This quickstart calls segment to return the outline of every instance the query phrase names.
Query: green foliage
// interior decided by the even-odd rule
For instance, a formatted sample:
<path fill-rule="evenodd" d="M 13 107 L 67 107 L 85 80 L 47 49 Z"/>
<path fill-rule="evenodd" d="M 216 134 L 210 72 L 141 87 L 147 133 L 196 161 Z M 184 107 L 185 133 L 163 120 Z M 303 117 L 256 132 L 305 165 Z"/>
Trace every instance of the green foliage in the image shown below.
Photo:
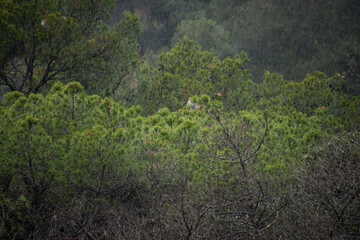
<path fill-rule="evenodd" d="M 168 78 L 167 85 L 163 85 L 162 94 L 167 91 L 166 98 L 173 98 L 175 102 L 161 102 L 151 115 L 149 109 L 137 107 L 126 108 L 111 98 L 102 98 L 97 95 L 87 95 L 80 83 L 72 82 L 65 85 L 57 81 L 45 96 L 38 94 L 25 95 L 15 91 L 7 94 L 0 110 L 0 173 L 3 177 L 0 181 L 1 194 L 0 203 L 2 207 L 0 234 L 2 238 L 17 236 L 24 238 L 32 234 L 38 238 L 45 238 L 51 232 L 63 238 L 73 236 L 77 231 L 79 236 L 102 236 L 106 230 L 111 236 L 134 236 L 132 232 L 119 232 L 118 224 L 125 227 L 136 226 L 140 218 L 162 228 L 153 227 L 154 238 L 163 235 L 183 236 L 190 235 L 228 236 L 234 227 L 241 229 L 249 236 L 265 237 L 276 233 L 270 222 L 282 221 L 277 215 L 293 198 L 299 177 L 297 170 L 307 165 L 308 149 L 318 146 L 325 139 L 358 125 L 357 99 L 341 95 L 336 89 L 338 78 L 327 78 L 324 74 L 315 73 L 299 83 L 286 83 L 279 75 L 266 73 L 264 84 L 254 84 L 241 66 L 248 60 L 241 55 L 233 59 L 228 58 L 221 62 L 209 52 L 201 52 L 192 41 L 183 40 L 180 45 L 162 58 L 157 80 Z M 223 96 L 201 95 L 203 88 L 199 86 L 197 96 L 186 98 L 177 94 L 172 84 L 185 87 L 187 83 L 204 84 L 210 73 L 218 81 L 208 85 L 210 90 L 216 92 L 222 89 Z M 264 229 L 265 236 L 244 226 L 242 222 Z M 238 89 L 232 89 L 230 79 L 241 79 Z M 197 107 L 181 105 L 180 101 L 196 103 Z M 258 204 L 258 208 L 247 206 L 247 200 Z M 145 232 L 135 232 L 149 237 Z M 179 217 L 187 223 L 178 222 Z M 159 108 L 168 104 L 169 108 Z"/>
<path fill-rule="evenodd" d="M 9 236 L 13 231 L 10 227 L 12 219 L 27 224 L 24 229 L 18 228 L 16 234 L 28 234 L 35 220 L 26 215 L 27 211 L 33 212 L 42 217 L 55 212 L 50 203 L 58 193 L 63 201 L 76 193 L 81 194 L 80 189 L 96 197 L 103 195 L 125 181 L 126 172 L 135 171 L 136 167 L 128 158 L 121 157 L 126 153 L 126 146 L 130 141 L 126 139 L 131 137 L 131 131 L 127 132 L 123 127 L 130 127 L 131 119 L 135 119 L 140 109 L 134 108 L 126 110 L 109 99 L 102 99 L 96 95 L 88 96 L 82 91 L 82 87 L 79 83 L 73 82 L 64 86 L 60 83 L 55 84 L 50 93 L 44 97 L 38 94 L 30 94 L 27 98 L 17 92 L 13 92 L 6 95 L 6 109 L 2 110 L 1 119 L 2 123 L 0 133 L 2 137 L 1 144 L 1 175 L 5 177 L 1 180 L 2 196 L 3 201 L 1 203 L 6 211 L 1 219 L 6 222 L 1 231 L 2 237 Z M 15 211 L 19 211 L 19 215 L 13 218 L 5 217 Z M 50 212 L 40 213 L 39 206 Z"/>
<path fill-rule="evenodd" d="M 326 147 L 320 149 L 325 158 L 309 150 L 320 146 L 325 141 L 359 129 L 359 97 L 350 97 L 342 93 L 344 76 L 338 74 L 330 78 L 320 71 L 307 75 L 303 81 L 286 82 L 280 74 L 265 72 L 263 83 L 255 83 L 248 69 L 249 60 L 244 52 L 221 60 L 209 51 L 202 51 L 201 47 L 219 53 L 227 49 L 217 45 L 236 34 L 204 14 L 190 17 L 180 23 L 181 8 L 171 24 L 178 26 L 173 41 L 186 35 L 199 43 L 183 38 L 171 50 L 160 55 L 157 67 L 149 67 L 145 61 L 138 65 L 136 38 L 139 33 L 139 17 L 126 12 L 118 25 L 109 27 L 102 23 L 111 1 L 40 1 L 32 3 L 7 0 L 0 13 L 2 30 L 10 37 L 2 41 L 0 79 L 14 91 L 5 95 L 0 107 L 0 208 L 0 238 L 74 239 L 89 238 L 159 239 L 165 236 L 176 239 L 226 238 L 265 239 L 290 238 L 289 232 L 304 233 L 289 226 L 307 226 L 312 229 L 311 236 L 320 236 L 310 223 L 299 224 L 299 219 L 291 219 L 293 215 L 312 221 L 301 208 L 293 209 L 298 193 L 303 194 L 304 208 L 312 209 L 321 199 L 311 185 L 311 175 L 324 168 L 327 158 L 334 158 L 339 167 L 351 165 L 349 161 L 340 166 L 337 160 L 347 157 L 340 148 L 329 154 L 330 149 Z M 318 221 L 325 220 L 322 230 L 334 223 L 327 219 L 331 214 L 322 206 Z M 356 218 L 347 211 L 345 217 L 335 216 L 345 222 L 356 222 Z M 240 12 L 251 9 L 254 3 L 242 2 Z M 169 9 L 183 3 L 160 1 Z M 211 41 L 204 40 L 205 32 L 218 36 Z M 351 145 L 355 138 L 338 142 L 343 146 Z M 349 193 L 348 182 L 340 176 L 341 184 Z M 326 186 L 326 173 L 318 182 Z M 247 13 L 242 21 L 252 22 Z M 345 225 L 342 232 L 354 232 Z M 22 17 L 22 12 L 29 14 L 29 20 Z M 85 91 L 102 93 L 89 96 Z M 335 192 L 329 199 L 339 200 Z M 275 6 L 270 2 L 260 8 Z M 356 204 L 359 198 L 355 193 L 353 200 Z M 162 8 L 157 4 L 160 18 Z M 138 70 L 129 74 L 136 65 Z M 50 86 L 52 80 L 60 81 Z"/>
<path fill-rule="evenodd" d="M 283 89 L 282 95 L 283 95 L 285 104 L 293 107 L 299 111 L 303 112 L 307 114 L 312 114 L 314 110 L 320 107 L 324 108 L 329 107 L 333 107 L 336 103 L 336 101 L 340 94 L 339 90 L 341 85 L 341 82 L 339 77 L 328 78 L 324 73 L 316 72 L 313 74 L 309 74 L 302 82 L 298 83 L 291 82 L 286 84 Z"/>
<path fill-rule="evenodd" d="M 265 71 L 277 72 L 284 75 L 285 79 L 297 82 L 301 81 L 309 72 L 322 71 L 328 75 L 341 74 L 346 80 L 346 92 L 355 95 L 359 93 L 359 15 L 359 7 L 356 0 L 334 0 L 330 2 L 322 0 L 296 1 L 265 0 L 253 1 L 219 0 L 201 0 L 195 1 L 181 0 L 177 1 L 169 0 L 131 0 L 118 1 L 112 22 L 120 19 L 122 10 L 131 10 L 140 16 L 143 33 L 140 37 L 141 53 L 156 62 L 157 56 L 176 44 L 184 36 L 196 41 L 205 50 L 212 50 L 222 59 L 233 56 L 242 51 L 247 52 L 252 61 L 248 67 L 253 72 L 253 81 L 259 83 Z"/>
<path fill-rule="evenodd" d="M 159 59 L 159 69 L 155 71 L 148 81 L 140 84 L 139 91 L 139 98 L 146 98 L 137 102 L 145 109 L 158 109 L 164 107 L 174 110 L 181 108 L 185 106 L 190 97 L 205 94 L 209 95 L 212 99 L 217 99 L 223 102 L 226 108 L 235 109 L 243 109 L 253 104 L 258 94 L 257 85 L 250 80 L 251 76 L 250 72 L 244 68 L 249 60 L 244 52 L 232 58 L 227 58 L 221 61 L 210 52 L 203 51 L 191 40 L 184 38 L 169 52 L 161 55 Z"/>
<path fill-rule="evenodd" d="M 270 72 L 267 72 L 264 74 L 263 89 L 264 87 L 263 92 L 264 97 L 268 99 L 277 97 L 281 92 L 281 90 L 283 87 L 285 83 L 285 82 L 284 78 L 280 75 L 276 74 L 271 74 Z"/>
<path fill-rule="evenodd" d="M 203 12 L 197 15 L 196 15 L 195 19 L 186 19 L 180 22 L 176 28 L 175 35 L 171 38 L 171 42 L 173 46 L 177 44 L 181 39 L 185 37 L 195 41 L 204 50 L 210 51 L 221 58 L 225 58 L 225 57 L 230 55 L 230 46 L 226 44 L 230 33 L 225 30 L 214 21 L 206 18 L 205 12 Z"/>
<path fill-rule="evenodd" d="M 121 83 L 123 78 L 129 74 L 137 63 L 138 58 L 137 53 L 138 49 L 137 38 L 140 32 L 139 21 L 138 17 L 127 12 L 124 19 L 111 28 L 103 22 L 111 8 L 113 0 L 97 1 L 45 1 L 29 2 L 7 1 L 2 5 L 0 14 L 4 15 L 1 19 L 1 40 L 2 48 L 0 54 L 0 82 L 12 91 L 16 90 L 26 94 L 37 93 L 44 89 L 49 88 L 53 83 L 47 84 L 56 80 L 65 82 L 74 81 L 79 81 L 91 92 L 103 93 L 107 92 L 114 93 Z"/>

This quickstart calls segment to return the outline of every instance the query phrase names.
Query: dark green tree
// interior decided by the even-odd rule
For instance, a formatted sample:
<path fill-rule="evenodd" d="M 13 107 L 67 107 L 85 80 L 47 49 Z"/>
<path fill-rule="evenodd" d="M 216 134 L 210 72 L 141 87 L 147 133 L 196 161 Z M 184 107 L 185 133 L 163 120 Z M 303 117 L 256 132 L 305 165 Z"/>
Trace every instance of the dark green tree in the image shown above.
<path fill-rule="evenodd" d="M 171 39 L 172 46 L 176 45 L 181 39 L 185 37 L 195 41 L 203 50 L 209 51 L 213 53 L 222 59 L 228 56 L 232 56 L 232 52 L 230 51 L 231 47 L 228 43 L 229 32 L 219 25 L 214 21 L 205 17 L 205 12 L 201 12 L 194 17 L 194 19 L 186 19 L 180 22 L 177 26 L 174 35 Z"/>
<path fill-rule="evenodd" d="M 38 1 L 23 1 L 7 0 L 2 2 L 0 9 L 1 26 L 0 39 L 2 46 L 0 53 L 0 84 L 6 86 L 8 90 L 22 92 L 26 94 L 41 92 L 43 88 L 49 88 L 49 82 L 60 81 L 67 82 L 76 80 L 80 82 L 91 92 L 99 92 L 103 91 L 114 92 L 136 64 L 138 47 L 137 40 L 140 30 L 138 17 L 129 13 L 125 13 L 125 18 L 118 24 L 112 27 L 107 26 L 103 20 L 107 17 L 113 3 L 113 0 L 75 1 L 71 0 L 57 1 L 42 0 Z"/>

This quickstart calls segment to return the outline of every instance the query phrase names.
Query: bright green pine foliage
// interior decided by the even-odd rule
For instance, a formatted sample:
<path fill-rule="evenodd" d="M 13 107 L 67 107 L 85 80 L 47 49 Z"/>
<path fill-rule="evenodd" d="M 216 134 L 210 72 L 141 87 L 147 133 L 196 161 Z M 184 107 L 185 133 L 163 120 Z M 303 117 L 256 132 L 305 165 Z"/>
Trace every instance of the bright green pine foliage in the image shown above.
<path fill-rule="evenodd" d="M 145 109 L 152 109 L 152 111 L 165 107 L 171 110 L 176 110 L 185 106 L 190 97 L 205 94 L 214 99 L 220 99 L 227 108 L 236 109 L 243 109 L 248 105 L 255 102 L 254 98 L 258 90 L 257 85 L 252 82 L 250 71 L 244 68 L 249 60 L 243 52 L 237 55 L 233 58 L 227 58 L 221 61 L 210 52 L 200 50 L 199 46 L 192 41 L 185 38 L 178 43 L 171 51 L 160 56 L 157 70 L 150 75 L 149 82 L 139 83 L 138 100 L 137 101 Z"/>
<path fill-rule="evenodd" d="M 358 124 L 356 101 L 341 94 L 336 87 L 340 78 L 328 78 L 320 73 L 311 74 L 301 83 L 286 83 L 280 75 L 266 73 L 264 84 L 256 84 L 249 80 L 241 82 L 238 91 L 234 91 L 225 83 L 221 83 L 221 78 L 231 78 L 231 73 L 243 77 L 243 70 L 235 71 L 241 63 L 240 59 L 226 59 L 222 62 L 217 61 L 219 80 L 212 90 L 216 93 L 222 85 L 224 96 L 205 95 L 189 97 L 190 101 L 197 104 L 196 108 L 185 104 L 169 105 L 175 109 L 161 108 L 152 114 L 143 115 L 140 107 L 125 108 L 111 98 L 102 98 L 97 95 L 87 95 L 80 83 L 74 82 L 64 85 L 58 81 L 45 96 L 38 94 L 25 95 L 16 91 L 7 94 L 1 107 L 0 146 L 1 199 L 2 213 L 1 237 L 28 236 L 34 228 L 39 228 L 38 221 L 46 229 L 54 229 L 48 219 L 59 214 L 58 224 L 67 230 L 62 232 L 57 228 L 59 236 L 71 236 L 76 230 L 70 223 L 82 220 L 90 226 L 97 226 L 92 234 L 99 236 L 105 231 L 91 216 L 101 217 L 125 204 L 136 205 L 135 210 L 144 206 L 147 217 L 154 219 L 162 234 L 178 237 L 192 233 L 195 229 L 185 227 L 173 219 L 184 218 L 195 226 L 199 234 L 210 226 L 214 227 L 211 234 L 231 234 L 233 228 L 240 228 L 250 236 L 257 236 L 256 232 L 243 226 L 243 221 L 255 228 L 261 226 L 270 231 L 268 226 L 274 218 L 273 211 L 277 212 L 278 207 L 292 197 L 298 177 L 297 169 L 307 164 L 308 149 L 315 147 L 329 137 L 340 134 Z M 203 77 L 194 77 L 201 71 L 194 64 L 192 72 L 186 67 L 182 71 L 169 65 L 166 70 L 171 79 L 186 79 L 190 82 L 202 81 Z M 239 199 L 246 199 L 253 195 L 249 200 L 259 203 L 259 208 L 245 208 Z M 265 197 L 256 197 L 259 187 L 267 192 Z M 41 230 L 36 237 L 44 238 L 47 231 Z M 223 221 L 232 221 L 231 225 L 219 224 Z M 177 66 L 181 67 L 185 62 L 183 57 Z M 231 215 L 234 211 L 248 214 Z M 200 52 L 202 57 L 207 56 L 208 52 Z M 305 100 L 298 92 L 307 94 Z M 109 227 L 115 218 L 109 218 Z M 160 102 L 163 107 L 168 102 Z"/>
<path fill-rule="evenodd" d="M 141 110 L 135 107 L 126 110 L 108 98 L 102 99 L 96 95 L 86 95 L 80 83 L 72 82 L 65 86 L 60 83 L 56 83 L 45 97 L 39 94 L 30 94 L 28 98 L 18 92 L 13 92 L 6 95 L 5 106 L 1 108 L 1 171 L 2 200 L 1 204 L 6 211 L 4 214 L 11 216 L 13 210 L 19 213 L 11 219 L 17 224 L 33 222 L 25 211 L 39 211 L 38 206 L 48 206 L 51 201 L 59 201 L 58 194 L 64 201 L 76 192 L 81 194 L 84 189 L 95 198 L 123 183 L 125 172 L 136 169 L 136 163 L 132 163 L 131 159 L 124 157 L 132 133 L 130 129 Z M 2 226 L 1 234 L 8 234 L 12 231 L 7 218 L 5 217 L 6 226 Z M 53 214 L 49 208 L 46 214 Z"/>
<path fill-rule="evenodd" d="M 312 217 L 333 236 L 337 226 L 343 226 L 343 231 L 355 232 L 357 215 L 345 209 L 356 208 L 359 193 L 356 171 L 356 142 L 360 120 L 360 97 L 344 95 L 343 75 L 329 77 L 319 71 L 309 75 L 301 82 L 287 82 L 280 74 L 265 72 L 263 83 L 255 83 L 247 67 L 249 60 L 244 52 L 221 60 L 211 52 L 201 50 L 202 47 L 225 53 L 227 46 L 215 49 L 221 38 L 208 42 L 200 36 L 201 47 L 185 37 L 168 52 L 160 54 L 157 68 L 149 67 L 146 62 L 139 65 L 138 71 L 131 72 L 137 65 L 139 18 L 129 13 L 124 13 L 124 19 L 116 26 L 108 27 L 103 21 L 111 8 L 112 1 L 60 1 L 44 0 L 33 2 L 4 0 L 0 10 L 1 37 L 0 64 L 0 82 L 12 91 L 0 99 L 0 239 L 102 239 L 160 239 L 166 237 L 172 239 L 266 239 L 291 238 L 293 234 L 310 234 L 309 239 L 317 239 L 321 232 L 305 233 L 299 226 L 312 226 Z M 191 17 L 178 25 L 174 39 L 191 34 L 190 28 L 199 28 L 226 39 L 228 34 L 221 25 L 204 14 L 199 17 Z M 321 215 L 308 216 L 307 208 L 316 211 L 320 193 L 314 180 L 329 188 L 331 194 L 320 194 L 324 197 L 336 196 L 323 202 Z M 327 174 L 325 166 L 330 155 L 339 167 L 335 175 Z M 351 198 L 337 198 L 341 190 L 338 186 L 349 186 L 345 187 Z M 324 177 L 318 181 L 315 176 L 320 167 Z M 186 6 L 181 2 L 167 5 L 168 10 L 173 6 Z M 335 148 L 327 143 L 329 139 L 340 144 Z M 334 176 L 334 183 L 328 184 L 326 176 Z M 334 199 L 336 207 L 326 210 Z M 349 151 L 343 151 L 342 146 L 348 146 Z M 170 24 L 177 25 L 178 17 Z M 115 99 L 102 96 L 112 94 Z M 325 219 L 335 213 L 331 220 Z M 339 212 L 347 213 L 340 217 Z M 348 155 L 350 160 L 343 161 Z"/>

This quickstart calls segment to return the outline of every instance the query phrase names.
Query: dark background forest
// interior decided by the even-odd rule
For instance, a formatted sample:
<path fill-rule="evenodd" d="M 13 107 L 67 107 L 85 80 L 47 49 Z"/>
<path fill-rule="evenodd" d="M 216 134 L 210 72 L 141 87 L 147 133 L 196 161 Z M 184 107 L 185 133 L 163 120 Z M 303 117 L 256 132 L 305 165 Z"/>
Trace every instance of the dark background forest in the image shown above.
<path fill-rule="evenodd" d="M 197 0 L 127 0 L 0 0 L 0 239 L 253 239 L 360 239 L 360 2 L 355 0 L 256 0 Z"/>
<path fill-rule="evenodd" d="M 334 0 L 330 1 L 300 0 L 263 0 L 256 1 L 242 0 L 199 0 L 195 1 L 187 0 L 174 1 L 166 0 L 152 0 L 117 1 L 111 23 L 116 22 L 122 17 L 120 13 L 124 10 L 130 10 L 139 15 L 143 31 L 139 39 L 141 54 L 146 56 L 150 62 L 156 61 L 156 54 L 167 51 L 177 43 L 182 37 L 188 37 L 201 46 L 202 50 L 209 50 L 222 59 L 229 56 L 233 56 L 241 51 L 245 51 L 251 60 L 249 66 L 255 82 L 261 82 L 265 71 L 276 72 L 284 76 L 287 81 L 301 81 L 310 72 L 317 70 L 324 72 L 329 75 L 339 73 L 347 77 L 346 91 L 352 94 L 358 94 L 359 64 L 360 12 L 359 2 L 355 0 Z"/>

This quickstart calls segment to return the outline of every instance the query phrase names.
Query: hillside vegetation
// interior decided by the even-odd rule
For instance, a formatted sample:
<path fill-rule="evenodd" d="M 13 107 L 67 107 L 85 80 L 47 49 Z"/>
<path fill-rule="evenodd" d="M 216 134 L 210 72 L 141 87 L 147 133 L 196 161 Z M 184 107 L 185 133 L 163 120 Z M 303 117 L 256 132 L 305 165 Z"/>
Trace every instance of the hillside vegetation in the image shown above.
<path fill-rule="evenodd" d="M 360 97 L 357 93 L 358 71 L 348 65 L 338 65 L 328 56 L 345 38 L 323 45 L 312 55 L 299 37 L 292 41 L 305 54 L 285 59 L 289 64 L 284 70 L 284 77 L 258 60 L 271 61 L 295 46 L 290 45 L 280 51 L 264 45 L 272 57 L 247 47 L 246 42 L 256 45 L 268 34 L 268 24 L 279 24 L 279 32 L 295 30 L 292 20 L 286 21 L 274 10 L 302 17 L 304 5 L 297 1 L 258 1 L 266 5 L 254 5 L 254 1 L 221 1 L 226 4 L 223 8 L 218 1 L 118 1 L 115 6 L 113 1 L 40 0 L 36 1 L 1 0 L 0 9 L 0 81 L 1 85 L 0 120 L 0 239 L 338 239 L 359 239 L 360 223 Z M 349 11 L 348 16 L 340 16 L 336 22 L 355 18 L 356 1 L 332 1 L 331 11 Z M 327 1 L 306 1 L 311 11 L 317 11 L 319 6 L 329 6 Z M 113 6 L 134 11 L 108 18 Z M 244 34 L 252 22 L 258 24 L 252 40 Z M 298 79 L 303 73 L 293 63 L 294 58 L 309 73 Z M 175 26 L 166 36 L 159 33 L 170 26 Z M 323 62 L 317 62 L 321 49 L 325 49 Z M 357 64 L 355 51 L 350 59 Z M 253 15 L 246 11 L 264 10 Z M 311 37 L 323 44 L 315 33 Z M 274 19 L 270 21 L 265 19 L 267 13 Z M 233 41 L 240 36 L 241 41 L 236 45 Z M 326 70 L 319 66 L 328 61 Z M 355 40 L 356 33 L 348 33 Z M 260 71 L 262 81 L 256 79 Z M 325 43 L 329 35 L 323 34 Z M 278 68 L 283 63 L 273 63 Z M 199 35 L 192 35 L 197 28 Z M 113 24 L 118 16 L 119 24 Z"/>

